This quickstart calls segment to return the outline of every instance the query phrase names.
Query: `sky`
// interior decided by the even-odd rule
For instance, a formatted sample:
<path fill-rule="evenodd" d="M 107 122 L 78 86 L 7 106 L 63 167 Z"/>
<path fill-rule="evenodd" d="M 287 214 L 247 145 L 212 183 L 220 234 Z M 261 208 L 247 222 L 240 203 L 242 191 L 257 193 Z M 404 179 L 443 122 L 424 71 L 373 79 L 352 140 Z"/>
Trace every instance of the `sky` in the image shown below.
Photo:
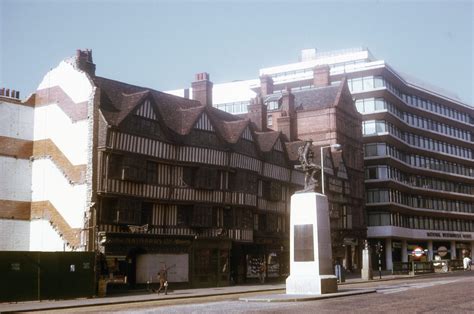
<path fill-rule="evenodd" d="M 219 1 L 85 0 L 80 1 L 44 0 L 0 0 L 0 86 L 21 91 L 21 99 L 35 91 L 45 74 L 67 57 L 75 55 L 76 49 L 92 49 L 96 75 L 162 91 L 188 87 L 197 72 L 208 72 L 214 83 L 257 78 L 260 68 L 297 62 L 300 50 L 315 47 L 319 52 L 367 46 L 375 57 L 386 61 L 392 68 L 457 94 L 467 104 L 474 104 L 473 60 L 474 36 L 474 1 L 467 0 L 425 1 L 375 1 L 307 1 L 297 0 L 273 1 L 223 0 Z"/>

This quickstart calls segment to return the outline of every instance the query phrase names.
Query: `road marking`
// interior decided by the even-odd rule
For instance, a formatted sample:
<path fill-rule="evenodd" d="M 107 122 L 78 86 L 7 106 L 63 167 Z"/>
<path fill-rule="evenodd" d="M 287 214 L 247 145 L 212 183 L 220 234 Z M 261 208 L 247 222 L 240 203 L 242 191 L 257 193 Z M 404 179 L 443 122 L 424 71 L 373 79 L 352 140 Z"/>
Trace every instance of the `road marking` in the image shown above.
<path fill-rule="evenodd" d="M 398 293 L 412 289 L 419 289 L 441 285 L 457 282 L 463 280 L 461 279 L 455 279 L 451 280 L 444 280 L 429 282 L 423 282 L 407 284 L 400 285 L 386 286 L 376 287 L 377 293 L 386 294 Z"/>

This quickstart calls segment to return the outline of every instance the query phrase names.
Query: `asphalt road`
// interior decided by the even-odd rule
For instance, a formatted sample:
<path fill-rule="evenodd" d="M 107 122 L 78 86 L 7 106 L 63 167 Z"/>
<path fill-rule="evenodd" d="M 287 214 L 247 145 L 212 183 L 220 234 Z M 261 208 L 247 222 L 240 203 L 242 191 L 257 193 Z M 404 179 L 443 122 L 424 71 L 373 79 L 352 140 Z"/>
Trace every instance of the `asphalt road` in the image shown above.
<path fill-rule="evenodd" d="M 238 301 L 239 297 L 252 295 L 244 294 L 202 298 L 197 299 L 152 301 L 148 302 L 81 308 L 75 308 L 68 311 L 63 309 L 56 312 L 67 313 L 80 312 L 97 313 L 226 313 L 377 313 L 474 313 L 474 271 L 469 272 L 460 272 L 423 278 L 364 283 L 350 285 L 355 288 L 376 288 L 377 293 L 304 302 L 267 303 Z M 282 290 L 274 293 L 284 293 Z M 57 311 L 48 311 L 52 313 Z"/>

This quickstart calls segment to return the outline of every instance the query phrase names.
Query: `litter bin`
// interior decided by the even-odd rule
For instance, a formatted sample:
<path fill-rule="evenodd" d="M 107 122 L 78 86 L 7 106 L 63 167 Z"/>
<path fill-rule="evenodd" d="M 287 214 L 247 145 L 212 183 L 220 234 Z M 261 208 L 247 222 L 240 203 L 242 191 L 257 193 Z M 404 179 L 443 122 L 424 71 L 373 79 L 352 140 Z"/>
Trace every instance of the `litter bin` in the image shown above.
<path fill-rule="evenodd" d="M 105 279 L 99 279 L 98 286 L 98 297 L 104 297 L 106 296 L 107 288 L 107 280 Z"/>

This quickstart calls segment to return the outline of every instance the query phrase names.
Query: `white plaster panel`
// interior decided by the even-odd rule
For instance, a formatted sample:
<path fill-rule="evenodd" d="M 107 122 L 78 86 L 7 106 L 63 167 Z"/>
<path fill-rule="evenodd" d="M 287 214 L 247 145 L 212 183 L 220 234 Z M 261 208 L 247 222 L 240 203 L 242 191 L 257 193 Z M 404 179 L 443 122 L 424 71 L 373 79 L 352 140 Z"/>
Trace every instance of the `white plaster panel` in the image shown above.
<path fill-rule="evenodd" d="M 92 92 L 92 86 L 84 72 L 76 70 L 71 64 L 63 60 L 58 66 L 47 73 L 40 84 L 38 90 L 49 88 L 56 86 L 61 87 L 65 93 L 69 95 L 72 100 L 77 103 L 83 102 L 88 100 Z"/>
<path fill-rule="evenodd" d="M 30 229 L 30 221 L 12 220 L 0 219 L 0 251 L 29 251 Z M 0 207 L 0 211 L 2 210 Z"/>
<path fill-rule="evenodd" d="M 29 160 L 19 159 L 8 157 L 0 156 L 0 199 L 6 200 L 23 201 L 31 201 L 31 180 L 32 174 L 31 163 Z"/>
<path fill-rule="evenodd" d="M 0 102 L 0 136 L 22 139 L 27 140 L 32 140 L 33 138 L 34 109 L 31 107 L 15 104 L 4 102 Z"/>
<path fill-rule="evenodd" d="M 87 125 L 87 120 L 84 120 L 73 123 L 70 119 L 56 104 L 36 108 L 34 118 L 34 140 L 51 139 L 73 165 L 86 164 L 87 162 L 87 136 L 88 132 Z"/>
<path fill-rule="evenodd" d="M 30 224 L 30 236 L 29 240 L 30 242 L 29 251 L 63 251 L 64 249 L 69 250 L 68 247 L 64 247 L 64 241 L 59 235 L 57 231 L 53 229 L 53 228 L 49 222 L 45 220 L 33 220 Z"/>
<path fill-rule="evenodd" d="M 79 228 L 83 226 L 83 220 L 86 201 L 86 184 L 70 184 L 69 182 L 52 161 L 48 159 L 40 159 L 33 161 L 32 169 L 32 201 L 50 201 L 53 205 L 72 228 Z"/>

